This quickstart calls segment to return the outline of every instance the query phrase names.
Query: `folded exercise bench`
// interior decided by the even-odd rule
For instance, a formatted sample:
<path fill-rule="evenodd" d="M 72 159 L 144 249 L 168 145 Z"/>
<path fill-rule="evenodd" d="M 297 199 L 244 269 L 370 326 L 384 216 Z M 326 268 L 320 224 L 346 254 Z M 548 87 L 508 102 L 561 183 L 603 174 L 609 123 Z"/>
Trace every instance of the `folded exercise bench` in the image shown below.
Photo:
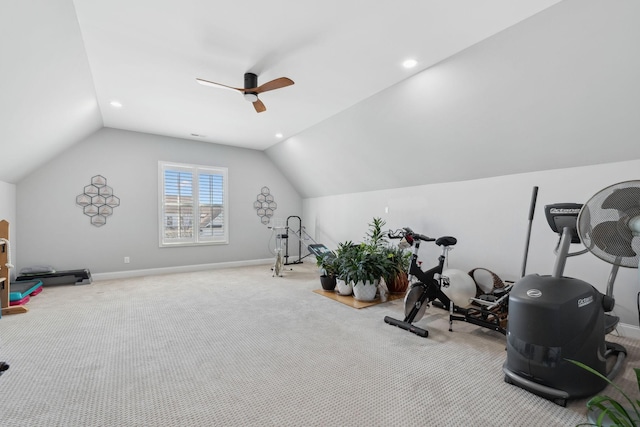
<path fill-rule="evenodd" d="M 83 269 L 79 270 L 75 270 L 59 271 L 42 273 L 22 274 L 16 278 L 16 282 L 32 280 L 36 279 L 41 281 L 44 286 L 52 285 L 73 284 L 79 285 L 80 284 L 88 284 L 92 283 L 92 279 L 90 271 L 87 269 Z"/>
<path fill-rule="evenodd" d="M 335 256 L 334 252 L 327 248 L 324 244 L 311 244 L 307 246 L 309 252 L 316 256 L 323 256 L 327 254 L 329 254 L 329 256 Z"/>

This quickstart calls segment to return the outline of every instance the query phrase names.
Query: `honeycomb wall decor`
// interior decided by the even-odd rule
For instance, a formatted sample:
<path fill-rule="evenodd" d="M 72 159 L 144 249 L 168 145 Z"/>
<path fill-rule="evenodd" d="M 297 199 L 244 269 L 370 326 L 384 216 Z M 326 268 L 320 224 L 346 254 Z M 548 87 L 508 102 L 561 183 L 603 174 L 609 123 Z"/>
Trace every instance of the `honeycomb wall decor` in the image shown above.
<path fill-rule="evenodd" d="M 107 179 L 99 174 L 91 178 L 91 183 L 85 186 L 82 194 L 76 195 L 76 204 L 83 208 L 83 213 L 90 217 L 91 224 L 97 227 L 105 225 L 108 217 L 112 215 L 114 208 L 120 206 L 120 199 L 113 194 L 113 189 L 107 185 Z"/>
<path fill-rule="evenodd" d="M 270 189 L 266 186 L 262 188 L 260 194 L 257 195 L 256 201 L 254 201 L 253 205 L 257 212 L 258 217 L 260 217 L 262 224 L 267 225 L 270 223 L 270 220 L 273 215 L 275 210 L 277 209 L 277 205 L 274 199 L 273 195 L 270 194 Z"/>

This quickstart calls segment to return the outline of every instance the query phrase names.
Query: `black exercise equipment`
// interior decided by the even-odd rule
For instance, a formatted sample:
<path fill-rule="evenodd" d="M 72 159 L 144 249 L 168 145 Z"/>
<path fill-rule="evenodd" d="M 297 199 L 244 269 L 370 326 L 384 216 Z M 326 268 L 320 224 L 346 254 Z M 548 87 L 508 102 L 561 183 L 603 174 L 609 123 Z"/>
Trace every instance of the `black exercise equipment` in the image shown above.
<path fill-rule="evenodd" d="M 611 380 L 620 370 L 626 354 L 624 347 L 605 341 L 606 333 L 616 327 L 617 317 L 604 314 L 613 309 L 614 301 L 612 297 L 601 293 L 591 285 L 581 280 L 563 276 L 564 269 L 567 257 L 583 254 L 585 250 L 569 254 L 570 243 L 580 243 L 576 223 L 582 204 L 556 204 L 545 206 L 547 220 L 552 230 L 560 235 L 553 274 L 549 276 L 530 274 L 516 282 L 509 296 L 509 317 L 507 331 L 507 359 L 503 366 L 505 382 L 515 385 L 563 406 L 571 399 L 594 395 L 606 386 L 607 382 L 567 360 L 571 359 L 586 364 Z M 610 357 L 616 357 L 615 362 L 608 366 L 607 362 Z"/>
<path fill-rule="evenodd" d="M 512 284 L 507 284 L 502 288 L 496 289 L 489 294 L 485 294 L 479 295 L 471 300 L 472 305 L 466 308 L 450 306 L 449 331 L 453 332 L 453 321 L 461 321 L 496 331 L 505 335 L 508 319 L 508 306 L 509 294 Z"/>
<path fill-rule="evenodd" d="M 290 216 L 286 218 L 285 232 L 281 236 L 284 242 L 285 249 L 284 256 L 284 265 L 299 264 L 303 262 L 302 249 L 302 244 L 303 236 L 302 238 L 303 229 L 301 217 L 297 216 Z M 290 256 L 289 251 L 289 236 L 290 232 L 298 237 L 298 253 L 297 258 L 292 261 L 289 260 Z M 297 230 L 292 228 L 289 221 L 297 219 Z"/>
<path fill-rule="evenodd" d="M 324 245 L 319 245 L 306 233 L 305 229 L 302 225 L 301 217 L 293 215 L 288 217 L 287 217 L 283 233 L 280 236 L 284 243 L 284 253 L 283 257 L 284 261 L 284 265 L 297 264 L 303 263 L 302 260 L 313 253 L 310 247 L 311 245 L 307 246 L 309 253 L 302 255 L 303 244 L 303 240 L 309 240 L 319 247 Z M 296 258 L 296 255 L 290 255 L 289 246 L 289 238 L 292 233 L 298 240 L 298 248 L 297 259 L 290 260 L 290 258 Z M 290 221 L 295 222 L 297 219 L 297 224 L 292 223 L 290 226 Z M 296 224 L 298 228 L 293 228 Z"/>
<path fill-rule="evenodd" d="M 335 253 L 325 246 L 326 245 L 314 243 L 307 246 L 308 249 L 313 255 L 318 256 L 331 256 L 335 257 Z"/>
<path fill-rule="evenodd" d="M 88 284 L 92 283 L 92 279 L 90 271 L 87 269 L 80 269 L 78 270 L 71 270 L 42 273 L 37 273 L 17 276 L 16 281 L 35 280 L 33 279 L 41 280 L 44 286 L 51 285 L 74 284 L 78 285 L 81 284 Z"/>
<path fill-rule="evenodd" d="M 411 286 L 405 297 L 405 317 L 402 321 L 385 315 L 384 322 L 406 330 L 422 337 L 428 337 L 428 331 L 412 324 L 421 319 L 430 303 L 436 301 L 443 307 L 447 308 L 453 305 L 450 300 L 440 289 L 443 285 L 442 274 L 448 250 L 457 243 L 457 239 L 450 236 L 445 236 L 435 239 L 413 232 L 408 226 L 395 232 L 388 232 L 389 239 L 402 239 L 400 247 L 414 247 L 409 270 L 409 275 L 417 279 Z M 418 260 L 418 253 L 421 241 L 430 242 L 435 241 L 436 245 L 442 247 L 442 252 L 438 259 L 438 265 L 424 272 L 420 267 Z"/>

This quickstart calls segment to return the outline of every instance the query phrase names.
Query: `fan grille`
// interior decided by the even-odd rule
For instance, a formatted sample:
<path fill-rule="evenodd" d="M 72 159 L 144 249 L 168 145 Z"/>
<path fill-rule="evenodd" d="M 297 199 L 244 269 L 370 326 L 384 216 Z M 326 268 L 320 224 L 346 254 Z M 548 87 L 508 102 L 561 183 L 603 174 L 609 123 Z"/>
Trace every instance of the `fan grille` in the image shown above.
<path fill-rule="evenodd" d="M 640 257 L 640 236 L 634 236 L 629 226 L 629 221 L 640 216 L 640 181 L 625 181 L 606 188 L 595 194 L 583 207 L 578 217 L 578 232 L 583 243 L 594 255 L 609 263 L 625 267 L 637 268 Z"/>

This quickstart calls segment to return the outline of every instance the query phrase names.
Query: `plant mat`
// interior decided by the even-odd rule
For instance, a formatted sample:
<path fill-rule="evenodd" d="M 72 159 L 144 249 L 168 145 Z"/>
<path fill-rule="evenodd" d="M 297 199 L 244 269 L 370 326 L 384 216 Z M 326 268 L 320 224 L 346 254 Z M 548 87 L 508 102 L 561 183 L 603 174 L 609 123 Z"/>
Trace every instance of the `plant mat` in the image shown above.
<path fill-rule="evenodd" d="M 335 291 L 326 291 L 322 289 L 314 289 L 313 292 L 331 299 L 342 303 L 354 308 L 359 309 L 364 308 L 391 301 L 404 298 L 405 293 L 400 293 L 388 294 L 386 299 L 382 300 L 378 294 L 373 301 L 360 301 L 354 298 L 353 295 L 345 296 L 346 295 L 341 295 Z"/>

